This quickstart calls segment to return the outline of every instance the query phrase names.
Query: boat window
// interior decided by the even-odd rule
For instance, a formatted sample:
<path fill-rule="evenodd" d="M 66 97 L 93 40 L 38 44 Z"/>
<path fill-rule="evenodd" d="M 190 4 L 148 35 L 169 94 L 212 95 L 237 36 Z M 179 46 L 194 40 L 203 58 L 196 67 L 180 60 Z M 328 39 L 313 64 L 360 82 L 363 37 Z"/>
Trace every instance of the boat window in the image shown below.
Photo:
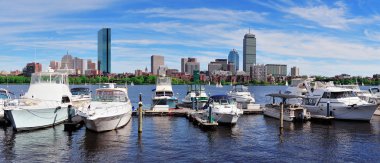
<path fill-rule="evenodd" d="M 122 91 L 116 90 L 99 90 L 101 91 L 97 91 L 96 98 L 98 101 L 109 102 L 124 102 L 128 101 L 127 95 Z"/>
<path fill-rule="evenodd" d="M 323 98 L 328 98 L 335 99 L 342 98 L 353 97 L 357 97 L 357 95 L 352 91 L 344 91 L 342 92 L 326 92 L 323 94 Z"/>
<path fill-rule="evenodd" d="M 62 103 L 69 103 L 70 101 L 69 97 L 67 96 L 63 96 L 62 99 Z"/>
<path fill-rule="evenodd" d="M 0 99 L 8 99 L 8 96 L 6 92 L 2 91 L 0 93 Z"/>
<path fill-rule="evenodd" d="M 233 104 L 234 102 L 234 100 L 232 99 L 217 99 L 213 100 L 213 103 L 216 104 L 225 105 L 229 104 Z"/>
<path fill-rule="evenodd" d="M 87 88 L 75 88 L 71 89 L 72 96 L 73 95 L 89 95 L 90 93 L 89 89 Z"/>
<path fill-rule="evenodd" d="M 316 98 L 306 98 L 304 99 L 303 100 L 303 104 L 306 105 L 315 105 L 318 99 Z"/>
<path fill-rule="evenodd" d="M 156 96 L 160 97 L 161 96 L 173 96 L 173 92 L 167 92 L 163 91 L 165 92 L 156 92 Z"/>

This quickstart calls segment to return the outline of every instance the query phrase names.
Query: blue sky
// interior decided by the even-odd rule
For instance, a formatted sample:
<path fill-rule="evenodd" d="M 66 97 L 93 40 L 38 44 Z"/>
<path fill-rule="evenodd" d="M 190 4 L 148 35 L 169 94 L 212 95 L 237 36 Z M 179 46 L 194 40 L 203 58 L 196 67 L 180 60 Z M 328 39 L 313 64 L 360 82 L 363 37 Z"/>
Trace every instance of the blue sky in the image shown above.
<path fill-rule="evenodd" d="M 265 64 L 272 63 L 280 63 L 300 67 L 301 74 L 308 75 L 320 75 L 331 76 L 343 73 L 355 75 L 369 76 L 380 72 L 380 1 L 373 0 L 321 1 L 305 1 L 277 0 L 273 1 L 249 0 L 232 1 L 228 0 L 163 0 L 159 1 L 151 0 L 68 0 L 62 1 L 32 0 L 17 0 L 13 1 L 0 1 L 0 70 L 10 70 L 21 69 L 27 62 L 36 61 L 42 63 L 45 70 L 50 60 L 60 60 L 67 50 L 74 56 L 96 60 L 97 54 L 97 32 L 100 28 L 107 27 L 112 28 L 112 72 L 132 72 L 137 69 L 149 68 L 151 55 L 156 54 L 165 56 L 165 64 L 171 68 L 180 68 L 180 57 L 197 57 L 200 61 L 202 70 L 207 70 L 207 63 L 217 58 L 226 58 L 230 50 L 234 48 L 238 50 L 242 64 L 242 40 L 245 33 L 251 28 L 251 33 L 255 33 L 257 40 L 257 62 Z"/>

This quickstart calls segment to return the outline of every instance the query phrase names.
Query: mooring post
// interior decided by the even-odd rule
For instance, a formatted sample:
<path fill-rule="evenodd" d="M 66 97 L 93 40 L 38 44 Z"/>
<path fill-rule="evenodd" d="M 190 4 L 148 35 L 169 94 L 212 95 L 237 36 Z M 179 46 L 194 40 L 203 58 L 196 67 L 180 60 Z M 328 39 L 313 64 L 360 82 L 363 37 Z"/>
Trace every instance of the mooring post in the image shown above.
<path fill-rule="evenodd" d="M 209 123 L 213 123 L 212 114 L 212 107 L 208 106 L 209 110 L 209 116 L 208 114 L 209 119 Z"/>
<path fill-rule="evenodd" d="M 327 117 L 330 117 L 330 101 L 328 101 L 327 104 Z"/>
<path fill-rule="evenodd" d="M 138 117 L 138 123 L 139 121 L 138 126 L 138 133 L 142 133 L 142 105 L 143 107 L 142 100 L 142 95 L 140 92 L 139 97 L 139 103 L 138 114 L 139 112 Z"/>
<path fill-rule="evenodd" d="M 68 122 L 71 123 L 72 123 L 72 117 L 71 110 L 71 106 L 70 104 L 67 108 L 68 116 Z"/>
<path fill-rule="evenodd" d="M 194 97 L 191 97 L 192 106 L 192 110 L 196 110 L 195 109 Z"/>
<path fill-rule="evenodd" d="M 196 107 L 196 111 L 198 111 L 199 103 L 198 104 L 198 100 L 199 99 L 195 98 L 196 105 L 195 109 Z"/>
<path fill-rule="evenodd" d="M 280 103 L 280 135 L 284 134 L 283 133 L 283 113 L 284 101 Z"/>

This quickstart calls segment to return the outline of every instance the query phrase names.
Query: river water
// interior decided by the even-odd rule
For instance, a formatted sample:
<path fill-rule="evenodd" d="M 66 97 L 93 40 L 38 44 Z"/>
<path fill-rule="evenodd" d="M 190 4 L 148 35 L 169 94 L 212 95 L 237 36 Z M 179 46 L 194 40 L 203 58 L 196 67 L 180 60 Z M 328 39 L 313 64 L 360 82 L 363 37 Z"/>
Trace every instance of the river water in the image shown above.
<path fill-rule="evenodd" d="M 380 117 L 374 116 L 370 122 L 335 121 L 331 124 L 323 124 L 314 122 L 296 123 L 284 122 L 284 135 L 281 139 L 278 135 L 279 121 L 262 115 L 243 115 L 234 127 L 220 126 L 215 131 L 205 131 L 195 126 L 184 117 L 143 117 L 143 133 L 139 136 L 137 132 L 137 118 L 133 117 L 128 125 L 118 130 L 101 133 L 96 133 L 86 130 L 84 126 L 79 130 L 72 132 L 63 132 L 63 125 L 59 125 L 54 128 L 45 129 L 27 132 L 14 132 L 9 126 L 0 130 L 0 162 L 154 162 L 241 162 L 245 161 L 253 162 L 377 162 L 380 158 Z M 257 103 L 263 104 L 271 101 L 265 94 L 286 90 L 285 86 L 253 86 L 248 89 L 254 93 Z M 134 104 L 137 105 L 138 94 L 142 92 L 144 108 L 149 108 L 153 85 L 129 87 L 129 96 Z M 0 85 L 0 87 L 9 89 L 17 95 L 27 90 L 28 85 Z M 232 87 L 217 88 L 208 85 L 205 90 L 211 95 L 227 93 Z M 173 86 L 174 91 L 178 94 L 179 99 L 184 98 L 186 91 L 186 86 Z M 99 86 L 93 85 L 89 86 L 93 91 Z"/>

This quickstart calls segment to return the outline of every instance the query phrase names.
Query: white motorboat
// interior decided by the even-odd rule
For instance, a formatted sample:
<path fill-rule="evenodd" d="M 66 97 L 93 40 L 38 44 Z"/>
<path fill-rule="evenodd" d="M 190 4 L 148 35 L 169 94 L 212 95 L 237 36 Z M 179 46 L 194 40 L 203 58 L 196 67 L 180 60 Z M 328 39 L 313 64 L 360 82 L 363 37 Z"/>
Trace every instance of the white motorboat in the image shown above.
<path fill-rule="evenodd" d="M 133 86 L 134 86 L 134 83 L 132 81 L 130 85 Z"/>
<path fill-rule="evenodd" d="M 205 91 L 205 89 L 204 85 L 195 84 L 193 85 L 188 85 L 188 88 L 187 93 L 184 99 L 182 99 L 183 104 L 191 108 L 193 105 L 193 103 L 195 104 L 194 106 L 199 106 L 196 108 L 202 108 L 207 102 L 209 97 L 208 96 Z"/>
<path fill-rule="evenodd" d="M 351 89 L 341 88 L 333 86 L 328 86 L 324 88 L 313 89 L 315 90 L 309 94 L 304 100 L 304 107 L 310 112 L 312 116 L 328 115 L 332 116 L 336 119 L 347 120 L 355 120 L 370 121 L 377 107 L 376 104 L 369 103 L 359 98 Z"/>
<path fill-rule="evenodd" d="M 4 119 L 4 109 L 7 104 L 8 106 L 8 103 L 12 100 L 11 95 L 11 94 L 8 90 L 1 88 L 0 89 L 0 118 L 1 120 Z"/>
<path fill-rule="evenodd" d="M 266 104 L 262 113 L 266 116 L 274 118 L 280 119 L 281 109 L 281 105 L 279 102 L 283 102 L 283 120 L 286 121 L 290 121 L 288 122 L 299 120 L 309 120 L 311 117 L 310 113 L 303 107 L 299 104 L 292 104 L 288 103 L 289 100 L 294 99 L 302 98 L 301 96 L 282 94 L 268 94 L 267 96 L 273 97 L 272 98 L 273 102 L 270 104 Z M 280 101 L 276 101 L 276 99 L 280 99 Z"/>
<path fill-rule="evenodd" d="M 65 73 L 61 73 L 49 71 L 45 72 L 36 73 L 32 74 L 31 81 L 29 88 L 25 95 L 19 99 L 17 105 L 8 106 L 4 109 L 6 118 L 10 121 L 14 129 L 18 131 L 21 130 L 29 130 L 43 128 L 55 125 L 67 120 L 68 116 L 68 108 L 72 107 L 71 99 L 72 95 L 69 88 L 68 79 L 68 75 Z"/>
<path fill-rule="evenodd" d="M 203 113 L 205 117 L 209 115 L 210 108 L 211 110 L 211 114 L 213 119 L 219 123 L 230 124 L 236 124 L 238 119 L 243 113 L 242 109 L 237 108 L 235 101 L 227 95 L 215 95 L 210 97 L 207 103 L 204 107 L 205 111 L 204 113 Z"/>
<path fill-rule="evenodd" d="M 248 89 L 248 87 L 241 85 L 234 85 L 232 89 L 228 94 L 229 96 L 237 102 L 240 103 L 255 103 L 255 99 L 254 98 L 251 94 Z"/>
<path fill-rule="evenodd" d="M 380 88 L 378 87 L 373 87 L 369 89 L 369 91 L 374 98 L 379 99 L 380 99 Z M 380 105 L 374 113 L 374 115 L 379 116 L 380 116 Z M 379 104 L 380 104 L 380 100 L 376 100 L 376 103 Z"/>
<path fill-rule="evenodd" d="M 173 92 L 171 82 L 171 78 L 169 77 L 157 77 L 156 84 L 156 88 L 154 89 L 154 93 L 152 99 L 152 110 L 161 111 L 166 111 L 170 109 L 173 109 L 177 107 L 178 99 L 179 98 L 175 97 Z"/>
<path fill-rule="evenodd" d="M 132 112 L 132 106 L 130 100 L 128 97 L 127 87 L 118 87 L 113 83 L 109 83 L 104 85 L 100 88 L 96 90 L 96 96 L 95 101 L 91 101 L 91 102 L 87 109 L 82 111 L 78 113 L 84 120 L 86 128 L 93 131 L 100 132 L 112 130 L 125 126 L 129 122 L 131 118 Z"/>

